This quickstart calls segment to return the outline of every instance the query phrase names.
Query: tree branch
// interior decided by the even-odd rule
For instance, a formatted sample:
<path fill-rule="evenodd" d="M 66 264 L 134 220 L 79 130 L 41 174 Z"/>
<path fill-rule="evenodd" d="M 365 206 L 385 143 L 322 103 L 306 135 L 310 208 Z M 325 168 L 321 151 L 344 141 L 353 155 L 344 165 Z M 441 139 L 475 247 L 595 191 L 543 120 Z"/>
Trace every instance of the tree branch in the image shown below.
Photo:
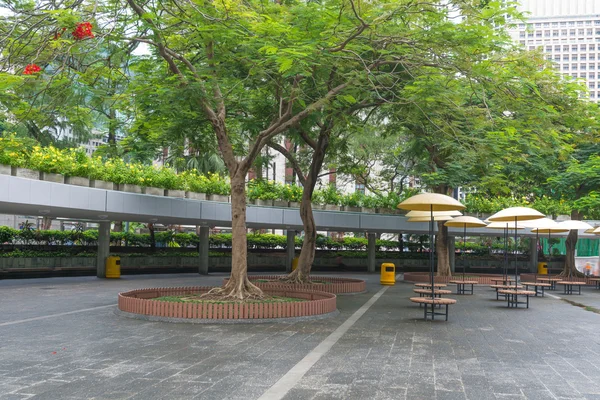
<path fill-rule="evenodd" d="M 301 184 L 304 186 L 306 181 L 304 174 L 295 158 L 285 147 L 280 145 L 276 143 L 271 140 L 267 144 L 268 146 L 277 151 L 281 154 L 289 161 L 297 175 L 298 178 Z"/>

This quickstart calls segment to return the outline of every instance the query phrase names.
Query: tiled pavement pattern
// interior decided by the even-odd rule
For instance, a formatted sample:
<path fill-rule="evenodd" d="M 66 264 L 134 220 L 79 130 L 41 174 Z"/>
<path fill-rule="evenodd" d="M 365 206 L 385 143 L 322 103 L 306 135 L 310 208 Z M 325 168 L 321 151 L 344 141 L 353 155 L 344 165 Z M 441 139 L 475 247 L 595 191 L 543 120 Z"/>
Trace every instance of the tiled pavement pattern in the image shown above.
<path fill-rule="evenodd" d="M 114 304 L 117 291 L 145 287 L 219 284 L 223 276 L 182 275 L 127 276 L 120 280 L 106 281 L 90 277 L 36 280 L 0 281 L 0 399 L 145 399 L 256 399 L 379 290 L 378 276 L 367 276 L 369 294 L 339 297 L 340 316 L 324 320 L 284 324 L 238 325 L 198 325 L 148 322 L 117 317 L 109 307 L 9 325 L 5 322 Z M 401 283 L 390 288 L 308 372 L 287 394 L 286 399 L 600 399 L 600 315 L 552 298 L 532 298 L 530 310 L 506 309 L 489 288 L 477 288 L 474 296 L 457 296 L 459 303 L 450 308 L 450 321 L 422 322 L 422 310 L 407 301 L 413 286 Z M 587 288 L 582 296 L 569 296 L 575 301 L 600 303 L 600 291 Z"/>

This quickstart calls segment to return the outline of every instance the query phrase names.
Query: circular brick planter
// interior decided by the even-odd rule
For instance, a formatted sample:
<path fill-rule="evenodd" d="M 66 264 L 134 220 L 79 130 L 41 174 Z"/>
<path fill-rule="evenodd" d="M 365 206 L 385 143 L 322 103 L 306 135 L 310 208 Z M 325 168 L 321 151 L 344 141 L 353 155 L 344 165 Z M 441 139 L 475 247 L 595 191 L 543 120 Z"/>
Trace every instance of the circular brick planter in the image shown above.
<path fill-rule="evenodd" d="M 301 302 L 279 303 L 248 303 L 244 304 L 234 303 L 221 304 L 211 303 L 182 303 L 153 300 L 159 297 L 184 295 L 208 292 L 213 287 L 190 287 L 138 289 L 118 294 L 118 310 L 124 315 L 149 320 L 158 320 L 174 322 L 262 322 L 282 319 L 316 317 L 337 313 L 336 306 L 336 295 L 329 293 L 303 290 L 285 285 L 273 286 L 263 289 L 268 295 L 298 298 L 308 300 Z"/>
<path fill-rule="evenodd" d="M 258 280 L 278 280 L 286 277 L 282 275 L 250 275 L 248 277 L 251 282 L 263 290 L 269 290 L 269 288 L 282 285 L 294 289 L 306 291 L 316 291 L 337 294 L 351 294 L 366 293 L 366 283 L 364 280 L 348 278 L 328 277 L 323 277 L 319 276 L 313 278 L 316 280 L 328 282 L 330 284 L 291 284 L 283 282 L 255 282 Z M 228 279 L 226 278 L 223 283 L 227 283 Z"/>

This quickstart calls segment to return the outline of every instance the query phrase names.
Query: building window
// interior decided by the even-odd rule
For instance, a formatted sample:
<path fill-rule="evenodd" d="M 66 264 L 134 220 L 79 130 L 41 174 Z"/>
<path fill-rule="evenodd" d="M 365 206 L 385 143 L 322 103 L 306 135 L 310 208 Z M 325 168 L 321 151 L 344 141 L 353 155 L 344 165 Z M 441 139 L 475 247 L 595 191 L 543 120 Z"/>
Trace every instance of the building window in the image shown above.
<path fill-rule="evenodd" d="M 580 77 L 582 78 L 586 78 L 586 73 L 580 73 Z"/>
<path fill-rule="evenodd" d="M 566 27 L 566 22 L 560 22 L 560 26 L 562 27 Z"/>
<path fill-rule="evenodd" d="M 525 32 L 523 30 L 521 33 L 520 31 L 519 37 L 521 38 L 525 38 L 526 36 Z"/>
<path fill-rule="evenodd" d="M 595 88 L 596 85 L 595 82 L 589 82 L 589 85 L 588 83 L 589 88 Z"/>
<path fill-rule="evenodd" d="M 554 51 L 557 52 L 561 51 L 560 50 L 560 45 L 555 45 L 554 47 Z"/>
<path fill-rule="evenodd" d="M 365 187 L 364 183 L 359 183 L 357 180 L 355 183 L 355 191 L 356 193 L 360 193 L 364 195 L 365 193 Z"/>
<path fill-rule="evenodd" d="M 576 45 L 572 45 L 571 48 L 572 51 L 575 52 L 578 50 L 578 46 Z"/>
<path fill-rule="evenodd" d="M 589 65 L 589 70 L 595 70 L 595 64 L 589 64 L 588 67 Z"/>
<path fill-rule="evenodd" d="M 595 98 L 596 97 L 596 93 L 594 92 L 590 92 L 590 96 L 591 98 Z"/>
<path fill-rule="evenodd" d="M 588 76 L 589 79 L 595 79 L 595 73 L 589 73 Z"/>
<path fill-rule="evenodd" d="M 569 70 L 569 66 L 565 64 L 564 66 L 563 64 L 563 69 L 564 71 L 568 71 Z"/>
<path fill-rule="evenodd" d="M 579 61 L 586 61 L 587 57 L 585 54 L 581 54 L 583 55 L 580 55 L 579 59 L 581 60 Z"/>
<path fill-rule="evenodd" d="M 563 50 L 564 52 L 568 52 L 569 50 L 569 46 L 567 45 L 563 45 Z"/>
<path fill-rule="evenodd" d="M 563 61 L 569 61 L 569 55 L 565 55 L 567 54 L 563 55 Z"/>
<path fill-rule="evenodd" d="M 589 54 L 589 59 L 590 61 L 595 60 L 595 54 Z"/>
<path fill-rule="evenodd" d="M 577 61 L 578 57 L 576 54 L 574 54 L 571 56 L 571 60 L 573 61 Z"/>
<path fill-rule="evenodd" d="M 552 52 L 552 46 L 546 46 L 545 51 L 549 53 Z"/>
<path fill-rule="evenodd" d="M 554 61 L 556 62 L 560 62 L 560 57 L 561 56 L 557 55 L 554 57 Z"/>
<path fill-rule="evenodd" d="M 557 22 L 553 22 L 552 25 L 552 27 L 558 27 L 558 23 Z"/>
<path fill-rule="evenodd" d="M 577 64 L 572 64 L 571 66 L 571 70 L 576 71 L 578 68 Z"/>
<path fill-rule="evenodd" d="M 595 51 L 595 44 L 589 44 L 589 50 L 591 51 Z"/>
<path fill-rule="evenodd" d="M 584 64 L 582 64 L 580 68 L 582 70 L 586 70 L 586 65 Z"/>
<path fill-rule="evenodd" d="M 578 35 L 583 36 L 585 35 L 585 30 L 583 29 L 579 29 L 578 31 Z"/>
<path fill-rule="evenodd" d="M 584 44 L 580 45 L 580 49 L 581 51 L 585 51 L 586 50 L 586 46 L 587 45 Z"/>
<path fill-rule="evenodd" d="M 586 31 L 587 36 L 592 36 L 593 34 L 593 29 L 589 28 L 591 29 L 587 29 L 587 33 Z"/>

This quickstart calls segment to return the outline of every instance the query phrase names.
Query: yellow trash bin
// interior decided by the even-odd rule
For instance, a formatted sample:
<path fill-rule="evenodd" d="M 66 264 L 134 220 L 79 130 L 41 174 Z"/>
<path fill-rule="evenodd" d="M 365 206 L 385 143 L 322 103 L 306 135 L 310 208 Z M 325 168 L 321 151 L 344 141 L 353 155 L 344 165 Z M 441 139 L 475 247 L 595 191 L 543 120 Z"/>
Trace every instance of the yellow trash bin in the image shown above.
<path fill-rule="evenodd" d="M 538 262 L 538 274 L 547 275 L 548 273 L 547 263 L 545 262 Z"/>
<path fill-rule="evenodd" d="M 381 266 L 381 274 L 380 283 L 383 285 L 395 285 L 395 264 L 391 263 L 383 263 Z"/>
<path fill-rule="evenodd" d="M 121 274 L 120 263 L 120 257 L 116 256 L 108 256 L 106 262 L 106 278 L 120 278 Z"/>
<path fill-rule="evenodd" d="M 299 257 L 294 257 L 292 263 L 292 271 L 296 270 L 297 269 Z"/>

